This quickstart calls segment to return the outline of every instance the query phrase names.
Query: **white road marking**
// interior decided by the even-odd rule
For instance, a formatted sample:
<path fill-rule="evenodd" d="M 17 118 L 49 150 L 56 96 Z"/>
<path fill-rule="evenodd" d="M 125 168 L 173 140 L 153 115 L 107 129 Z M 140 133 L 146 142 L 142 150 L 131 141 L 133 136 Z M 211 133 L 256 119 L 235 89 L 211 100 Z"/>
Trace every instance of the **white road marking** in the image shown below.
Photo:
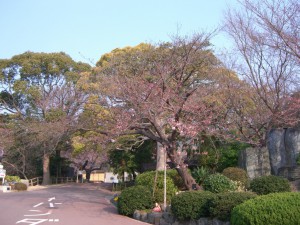
<path fill-rule="evenodd" d="M 25 217 L 30 216 L 39 216 L 50 215 L 52 212 L 50 209 L 47 213 L 41 214 L 28 215 L 24 215 Z"/>
<path fill-rule="evenodd" d="M 55 197 L 51 197 L 53 198 L 49 198 L 48 201 L 56 200 L 55 199 Z"/>
<path fill-rule="evenodd" d="M 39 206 L 45 203 L 42 202 L 40 203 L 36 204 L 38 205 L 33 206 L 34 208 Z"/>
<path fill-rule="evenodd" d="M 48 219 L 24 219 L 22 220 L 21 220 L 17 222 L 16 223 L 16 224 L 21 223 L 26 223 L 31 225 L 35 225 L 48 221 Z"/>
<path fill-rule="evenodd" d="M 49 222 L 59 222 L 59 219 L 49 219 Z"/>

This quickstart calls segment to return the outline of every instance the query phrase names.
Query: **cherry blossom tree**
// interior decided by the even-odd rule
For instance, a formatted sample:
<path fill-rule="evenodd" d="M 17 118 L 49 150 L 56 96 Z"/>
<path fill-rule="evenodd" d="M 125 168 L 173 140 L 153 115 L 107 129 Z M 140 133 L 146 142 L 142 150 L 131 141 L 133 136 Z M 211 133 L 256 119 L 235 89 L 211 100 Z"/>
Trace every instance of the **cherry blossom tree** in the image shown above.
<path fill-rule="evenodd" d="M 241 82 L 233 82 L 228 85 L 228 97 L 226 103 L 232 110 L 232 119 L 236 124 L 237 130 L 244 140 L 252 144 L 260 146 L 266 145 L 266 134 L 271 128 L 280 127 L 288 127 L 295 126 L 299 121 L 299 117 L 297 113 L 300 109 L 299 101 L 295 97 L 294 93 L 299 92 L 299 70 L 300 66 L 299 62 L 300 32 L 300 8 L 299 1 L 289 0 L 284 1 L 272 0 L 263 0 L 257 1 L 243 0 L 239 0 L 240 6 L 237 10 L 228 9 L 225 18 L 225 30 L 232 39 L 234 44 L 233 53 L 236 57 L 234 61 L 232 69 L 245 81 Z"/>
<path fill-rule="evenodd" d="M 215 133 L 224 128 L 225 113 L 226 109 L 217 101 L 222 91 L 222 80 L 226 76 L 225 69 L 217 58 L 213 54 L 209 42 L 210 35 L 196 34 L 191 37 L 174 37 L 170 43 L 163 43 L 156 45 L 144 45 L 140 50 L 126 51 L 121 54 L 113 54 L 106 58 L 104 63 L 98 63 L 99 67 L 90 79 L 97 80 L 100 92 L 99 96 L 102 102 L 106 102 L 106 106 L 110 113 L 110 121 L 113 125 L 109 133 L 115 135 L 130 134 L 139 134 L 149 138 L 161 144 L 165 150 L 168 157 L 184 181 L 187 189 L 192 189 L 193 184 L 200 188 L 188 171 L 187 165 L 182 154 L 177 147 L 183 143 L 189 144 L 200 132 L 210 134 Z"/>

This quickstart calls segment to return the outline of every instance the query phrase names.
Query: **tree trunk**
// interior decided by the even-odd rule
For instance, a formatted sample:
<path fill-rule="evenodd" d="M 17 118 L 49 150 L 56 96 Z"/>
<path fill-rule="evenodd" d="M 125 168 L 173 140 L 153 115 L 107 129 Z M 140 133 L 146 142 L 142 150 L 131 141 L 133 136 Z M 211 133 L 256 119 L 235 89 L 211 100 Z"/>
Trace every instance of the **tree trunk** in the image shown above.
<path fill-rule="evenodd" d="M 189 190 L 200 190 L 201 188 L 197 183 L 190 173 L 189 173 L 187 165 L 184 162 L 184 160 L 180 153 L 179 155 L 175 147 L 173 148 L 168 148 L 167 151 L 168 156 L 173 164 L 174 164 L 177 171 L 179 175 L 180 175 L 184 182 L 185 187 Z"/>
<path fill-rule="evenodd" d="M 44 154 L 43 157 L 43 180 L 42 185 L 47 185 L 51 184 L 50 175 L 50 155 L 48 154 Z"/>
<path fill-rule="evenodd" d="M 181 167 L 183 168 L 176 168 L 177 171 L 183 180 L 186 188 L 189 190 L 200 190 L 201 188 L 196 182 L 195 180 L 190 173 L 189 173 L 187 168 L 185 167 Z"/>

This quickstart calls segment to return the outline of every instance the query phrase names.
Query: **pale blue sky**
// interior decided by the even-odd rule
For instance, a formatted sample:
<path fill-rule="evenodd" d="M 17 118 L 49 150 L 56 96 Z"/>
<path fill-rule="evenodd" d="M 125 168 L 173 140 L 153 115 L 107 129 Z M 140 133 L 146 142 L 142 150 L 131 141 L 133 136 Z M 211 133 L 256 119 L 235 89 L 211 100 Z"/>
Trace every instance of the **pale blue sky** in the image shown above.
<path fill-rule="evenodd" d="M 156 43 L 160 41 L 170 41 L 170 35 L 177 33 L 179 26 L 179 34 L 187 35 L 204 30 L 209 31 L 216 29 L 223 19 L 223 12 L 227 6 L 234 6 L 235 0 L 129 0 L 34 0 L 0 0 L 0 59 L 8 58 L 26 51 L 41 52 L 57 52 L 62 51 L 70 55 L 74 60 L 87 62 L 87 58 L 95 63 L 105 53 L 119 47 L 134 46 L 142 42 Z M 211 41 L 217 48 L 221 48 L 228 42 L 220 34 Z"/>

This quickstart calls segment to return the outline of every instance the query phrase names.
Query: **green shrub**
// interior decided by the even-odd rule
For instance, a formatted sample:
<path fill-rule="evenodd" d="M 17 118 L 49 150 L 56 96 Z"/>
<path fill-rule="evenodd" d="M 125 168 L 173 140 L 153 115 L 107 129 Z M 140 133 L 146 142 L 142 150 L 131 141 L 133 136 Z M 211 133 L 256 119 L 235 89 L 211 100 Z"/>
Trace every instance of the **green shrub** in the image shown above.
<path fill-rule="evenodd" d="M 27 190 L 27 185 L 23 183 L 15 183 L 13 187 L 13 189 L 19 191 L 23 191 Z"/>
<path fill-rule="evenodd" d="M 254 192 L 260 195 L 263 195 L 271 193 L 282 192 L 290 192 L 291 190 L 290 184 L 289 183 L 287 179 L 281 177 L 270 175 L 268 176 L 263 176 L 256 178 L 253 179 L 250 183 L 250 189 Z"/>
<path fill-rule="evenodd" d="M 217 218 L 224 221 L 229 221 L 230 219 L 231 212 L 234 207 L 249 199 L 256 197 L 257 195 L 251 192 L 228 192 L 224 193 L 220 193 L 216 195 L 216 198 L 213 198 L 209 203 L 209 213 L 211 217 Z"/>
<path fill-rule="evenodd" d="M 128 216 L 132 216 L 135 210 L 142 210 L 149 209 L 153 208 L 154 205 L 152 196 L 151 192 L 148 187 L 142 186 L 134 186 L 125 189 L 122 191 L 118 198 L 118 203 L 117 205 L 119 214 Z"/>
<path fill-rule="evenodd" d="M 155 177 L 156 171 L 149 171 L 138 175 L 135 181 L 136 185 L 140 185 L 148 187 L 152 192 L 153 193 Z M 164 191 L 164 176 L 163 171 L 159 172 L 158 173 L 156 185 L 154 192 L 154 201 L 160 203 L 164 201 L 163 195 Z M 167 189 L 167 202 L 170 202 L 171 198 L 175 195 L 178 190 L 173 181 L 169 176 L 166 177 Z"/>
<path fill-rule="evenodd" d="M 175 185 L 179 190 L 183 190 L 186 189 L 185 184 L 184 186 L 184 182 L 180 175 L 178 173 L 176 169 L 170 169 L 165 172 L 167 172 L 167 176 L 171 178 L 173 181 Z"/>
<path fill-rule="evenodd" d="M 230 179 L 230 180 L 240 182 L 242 184 L 243 188 L 244 189 L 248 188 L 249 184 L 248 183 L 248 175 L 246 171 L 240 168 L 234 167 L 228 167 L 223 170 L 222 174 Z"/>
<path fill-rule="evenodd" d="M 260 196 L 249 200 L 237 206 L 232 210 L 231 217 L 230 225 L 263 225 L 267 224 L 274 225 L 293 225 L 300 224 L 300 192 L 287 192 L 285 193 L 276 193 Z"/>
<path fill-rule="evenodd" d="M 5 176 L 5 180 L 8 182 L 20 182 L 21 180 L 19 176 Z"/>
<path fill-rule="evenodd" d="M 199 169 L 199 167 L 195 168 L 192 172 L 192 175 L 196 182 L 200 185 L 202 185 L 203 181 L 210 175 L 210 172 L 208 168 L 206 167 L 201 166 Z"/>
<path fill-rule="evenodd" d="M 203 184 L 203 188 L 207 191 L 209 191 L 214 193 L 218 193 L 231 191 L 235 191 L 237 188 L 233 181 L 230 180 L 230 179 L 223 175 L 218 173 L 214 174 L 212 174 L 207 177 L 204 181 Z"/>
<path fill-rule="evenodd" d="M 196 220 L 200 218 L 201 217 L 205 217 L 209 216 L 208 205 L 209 201 L 211 201 L 215 196 L 216 195 L 212 193 L 207 191 L 186 191 L 188 192 L 183 192 L 173 197 L 171 203 L 171 208 L 172 212 L 178 220 L 182 221 L 187 220 Z"/>

